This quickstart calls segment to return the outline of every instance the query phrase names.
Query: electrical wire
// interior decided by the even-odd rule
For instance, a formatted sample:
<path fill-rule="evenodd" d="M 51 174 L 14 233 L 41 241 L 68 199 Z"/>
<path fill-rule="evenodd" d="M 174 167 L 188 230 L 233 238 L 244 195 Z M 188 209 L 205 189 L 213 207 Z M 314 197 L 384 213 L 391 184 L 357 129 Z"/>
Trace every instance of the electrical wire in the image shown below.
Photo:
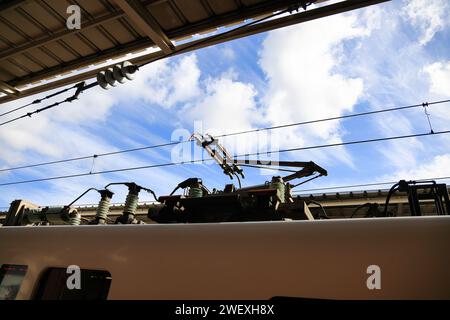
<path fill-rule="evenodd" d="M 216 138 L 250 133 L 270 130 L 290 127 L 295 126 L 311 124 L 329 121 L 345 119 L 355 117 L 364 116 L 382 113 L 397 111 L 415 108 L 422 107 L 424 103 L 417 104 L 406 106 L 396 107 L 366 112 L 356 113 L 340 116 L 326 118 L 288 124 L 263 128 L 249 130 L 237 132 L 229 134 L 216 136 Z M 429 103 L 425 103 L 428 105 L 432 105 L 446 103 L 450 102 L 450 99 L 445 100 L 434 101 Z"/>
<path fill-rule="evenodd" d="M 368 202 L 366 203 L 365 203 L 357 207 L 353 212 L 350 217 L 351 218 L 353 218 L 359 210 L 363 208 L 371 205 L 373 203 Z"/>
<path fill-rule="evenodd" d="M 276 126 L 243 131 L 219 135 L 215 137 L 220 138 L 269 130 L 274 130 L 288 127 L 299 126 L 321 122 L 343 119 L 354 117 L 371 115 L 377 113 L 390 112 L 414 108 L 420 107 L 424 104 L 416 104 L 414 105 L 405 106 L 360 113 L 356 113 L 335 117 L 319 119 L 309 121 L 292 123 Z M 182 141 L 172 142 L 155 145 L 147 146 L 104 153 L 85 156 L 52 161 L 33 164 L 0 169 L 0 172 L 10 171 L 29 168 L 44 166 L 75 161 L 120 154 L 145 150 L 177 145 L 183 143 L 191 143 L 191 140 L 184 140 Z M 432 105 L 447 103 L 450 102 L 450 100 L 442 100 L 438 101 L 434 101 L 427 104 Z"/>
<path fill-rule="evenodd" d="M 399 189 L 400 182 L 397 182 L 391 187 L 386 198 L 384 210 L 383 215 L 386 216 L 387 216 L 388 204 L 389 206 L 390 199 L 395 192 Z"/>
<path fill-rule="evenodd" d="M 45 100 L 49 99 L 60 94 L 64 93 L 77 87 L 79 85 L 77 84 L 72 86 L 61 90 L 52 94 L 51 94 L 39 99 L 37 99 L 32 102 L 16 108 L 8 111 L 4 113 L 0 114 L 0 117 L 4 116 L 9 114 L 27 107 L 34 104 L 38 104 Z"/>
<path fill-rule="evenodd" d="M 5 186 L 29 183 L 63 179 L 102 174 L 113 173 L 136 170 L 179 165 L 198 163 L 203 163 L 208 161 L 212 161 L 215 159 L 195 159 L 189 161 L 173 162 L 158 164 L 144 166 L 123 168 L 110 170 L 101 171 L 60 176 L 36 179 L 17 181 L 5 183 L 1 183 L 0 186 Z M 282 150 L 274 150 L 263 152 L 252 153 L 250 154 L 236 155 L 235 158 L 240 158 L 257 155 L 265 154 L 280 153 L 304 150 L 347 145 L 375 142 L 407 138 L 428 136 L 431 135 L 435 136 L 441 134 L 445 134 L 450 133 L 450 129 L 445 131 L 443 131 L 432 133 L 426 133 L 402 136 L 380 138 L 368 140 L 362 140 L 331 144 L 286 149 Z M 302 191 L 308 191 L 307 189 Z"/>
<path fill-rule="evenodd" d="M 306 183 L 316 179 L 323 176 L 322 174 L 318 174 L 318 175 L 312 177 L 306 180 L 300 182 L 296 184 L 291 186 L 291 189 L 298 187 L 298 186 Z"/>
<path fill-rule="evenodd" d="M 34 164 L 15 167 L 9 168 L 0 169 L 0 172 L 17 170 L 22 169 L 37 167 L 69 162 L 84 160 L 94 158 L 106 156 L 115 155 L 123 153 L 139 151 L 156 148 L 175 145 L 181 142 L 172 142 L 170 143 L 166 143 L 157 145 L 141 147 L 130 149 L 110 152 L 85 156 L 78 157 L 53 161 Z M 185 142 L 191 142 L 189 141 L 182 141 Z"/>
<path fill-rule="evenodd" d="M 92 175 L 98 175 L 110 173 L 115 173 L 119 172 L 132 171 L 136 170 L 163 167 L 177 165 L 186 164 L 186 162 L 180 162 L 178 163 L 168 163 L 151 165 L 138 167 L 134 167 L 117 169 L 93 172 L 89 173 L 82 173 L 69 175 L 59 176 L 44 178 L 29 180 L 18 181 L 14 182 L 4 183 L 0 184 L 0 186 L 4 186 L 22 184 L 28 183 L 39 182 L 64 179 L 80 177 Z M 202 161 L 208 161 L 207 159 Z M 189 161 L 192 162 L 194 161 Z"/>
<path fill-rule="evenodd" d="M 318 213 L 318 218 L 321 219 L 321 218 L 326 219 L 330 219 L 330 218 L 327 214 L 323 206 L 323 205 L 316 201 L 312 200 L 308 200 L 307 203 L 308 205 L 311 204 L 311 203 L 316 205 L 319 206 L 323 214 Z"/>
<path fill-rule="evenodd" d="M 387 137 L 371 139 L 361 140 L 357 140 L 345 142 L 328 144 L 310 146 L 293 148 L 278 150 L 274 150 L 262 152 L 251 153 L 238 156 L 236 157 L 241 157 L 258 156 L 268 154 L 277 153 L 281 153 L 297 151 L 316 149 L 326 148 L 331 147 L 351 145 L 368 143 L 385 141 L 402 139 L 418 137 L 422 137 L 432 135 L 437 135 L 446 134 L 450 133 L 450 130 L 446 130 L 444 131 L 440 131 L 432 133 L 427 133 L 415 134 L 399 136 Z"/>
<path fill-rule="evenodd" d="M 42 108 L 36 110 L 32 112 L 27 113 L 12 119 L 8 120 L 4 122 L 0 123 L 0 126 L 2 126 L 19 120 L 27 117 L 31 117 L 34 114 L 36 114 L 58 106 L 65 103 L 74 101 L 74 100 L 78 99 L 79 94 L 80 94 L 85 91 L 98 85 L 97 81 L 94 82 L 86 86 L 84 82 L 82 82 L 77 84 L 75 87 L 77 87 L 75 94 L 63 100 L 54 103 Z"/>

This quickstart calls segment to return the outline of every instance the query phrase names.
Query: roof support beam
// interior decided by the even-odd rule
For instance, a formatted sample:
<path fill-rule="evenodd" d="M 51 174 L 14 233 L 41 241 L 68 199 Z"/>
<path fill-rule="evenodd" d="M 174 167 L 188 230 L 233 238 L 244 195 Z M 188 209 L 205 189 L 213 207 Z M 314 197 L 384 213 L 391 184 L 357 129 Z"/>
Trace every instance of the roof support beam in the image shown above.
<path fill-rule="evenodd" d="M 2 11 L 16 8 L 17 7 L 27 0 L 4 0 L 6 1 L 1 1 L 0 6 L 0 11 Z"/>
<path fill-rule="evenodd" d="M 24 44 L 17 47 L 2 51 L 0 54 L 0 62 L 9 58 L 25 52 L 28 50 L 38 47 L 43 46 L 47 44 L 61 39 L 69 35 L 73 35 L 78 33 L 100 25 L 103 23 L 110 21 L 115 20 L 125 15 L 122 11 L 115 13 L 107 14 L 92 21 L 84 23 L 82 29 L 69 30 L 66 28 L 64 28 L 55 32 L 50 36 L 45 35 L 33 41 L 24 43 Z"/>
<path fill-rule="evenodd" d="M 20 91 L 14 87 L 2 81 L 0 81 L 0 91 L 8 95 L 12 95 L 17 96 L 20 94 Z"/>
<path fill-rule="evenodd" d="M 158 23 L 153 17 L 143 4 L 138 0 L 116 0 L 116 4 L 123 10 L 136 26 L 146 34 L 164 53 L 168 54 L 173 52 L 174 48 L 173 44 L 164 32 Z"/>
<path fill-rule="evenodd" d="M 26 42 L 23 44 L 17 47 L 5 50 L 0 53 L 0 61 L 2 61 L 27 51 L 39 47 L 44 46 L 55 41 L 62 39 L 70 35 L 74 35 L 81 32 L 85 32 L 87 30 L 101 25 L 107 22 L 116 20 L 127 15 L 121 10 L 116 11 L 97 17 L 92 20 L 87 22 L 83 22 L 82 29 L 68 30 L 65 26 L 58 30 L 51 32 L 53 33 L 49 36 L 46 34 L 39 37 L 30 42 Z M 155 0 L 146 0 L 142 5 L 153 5 L 155 2 Z M 26 0 L 16 1 L 21 2 Z M 19 2 L 17 6 L 21 4 Z M 0 10 L 1 12 L 1 5 Z"/>

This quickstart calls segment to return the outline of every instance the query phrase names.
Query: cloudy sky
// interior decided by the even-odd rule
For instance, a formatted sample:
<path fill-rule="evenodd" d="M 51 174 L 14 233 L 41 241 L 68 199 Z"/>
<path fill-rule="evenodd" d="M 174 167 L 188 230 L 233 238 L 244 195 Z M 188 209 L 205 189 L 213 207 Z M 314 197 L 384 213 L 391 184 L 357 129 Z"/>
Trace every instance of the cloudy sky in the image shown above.
<path fill-rule="evenodd" d="M 141 69 L 134 80 L 107 91 L 97 88 L 86 92 L 77 101 L 0 128 L 0 167 L 4 168 L 158 144 L 188 138 L 193 131 L 219 134 L 330 117 L 450 98 L 450 3 L 446 0 L 395 1 L 242 39 L 153 63 Z M 301 186 L 298 190 L 333 186 L 446 176 L 450 176 L 450 134 L 420 138 L 291 152 L 268 156 L 263 159 L 314 161 L 328 170 L 329 175 Z M 269 133 L 233 136 L 220 141 L 234 154 L 301 147 L 356 140 L 429 132 L 428 122 L 421 108 L 274 130 Z M 201 177 L 207 187 L 220 189 L 230 181 L 216 165 L 191 164 L 180 166 L 156 168 L 0 187 L 0 207 L 7 207 L 13 199 L 26 199 L 40 205 L 66 204 L 90 186 L 100 188 L 111 182 L 132 181 L 155 190 L 158 195 L 169 193 L 180 181 L 190 177 Z M 147 150 L 49 166 L 0 172 L 0 183 L 164 163 L 179 160 L 182 154 L 196 158 L 201 155 L 195 146 L 185 145 Z M 434 131 L 450 130 L 448 104 L 430 106 L 429 111 Z M 244 185 L 263 183 L 276 173 L 246 167 Z M 35 96 L 1 106 L 2 110 L 8 110 L 34 100 Z M 123 202 L 125 191 L 117 186 L 113 202 Z M 97 195 L 91 194 L 79 203 L 97 203 Z M 141 200 L 152 200 L 148 194 L 142 194 Z M 34 110 L 37 106 L 31 106 L 26 112 Z"/>

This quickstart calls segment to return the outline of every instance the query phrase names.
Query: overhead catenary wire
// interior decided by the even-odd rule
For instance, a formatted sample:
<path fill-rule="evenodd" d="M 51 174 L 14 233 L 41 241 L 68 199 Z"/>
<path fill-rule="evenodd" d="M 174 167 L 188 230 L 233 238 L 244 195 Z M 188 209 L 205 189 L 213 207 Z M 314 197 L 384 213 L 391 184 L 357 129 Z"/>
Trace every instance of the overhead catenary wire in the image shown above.
<path fill-rule="evenodd" d="M 147 146 L 129 149 L 109 152 L 105 153 L 101 153 L 92 155 L 76 157 L 72 158 L 65 159 L 52 161 L 33 164 L 7 168 L 0 169 L 0 172 L 17 170 L 50 165 L 70 162 L 84 160 L 89 159 L 106 156 L 115 155 L 119 154 L 124 153 L 139 151 L 156 148 L 175 145 L 181 142 L 171 142 L 169 143 L 159 144 L 157 145 Z M 183 142 L 189 142 L 188 140 Z"/>
<path fill-rule="evenodd" d="M 97 81 L 94 82 L 86 86 L 84 82 L 79 83 L 75 86 L 77 89 L 75 93 L 71 96 L 70 96 L 63 100 L 61 100 L 49 105 L 42 108 L 40 108 L 17 117 L 0 123 L 0 127 L 5 125 L 19 120 L 27 117 L 31 117 L 34 114 L 40 113 L 41 112 L 58 106 L 65 103 L 71 102 L 77 99 L 78 99 L 78 97 L 81 93 L 98 85 Z"/>
<path fill-rule="evenodd" d="M 202 163 L 213 160 L 215 159 L 194 159 L 188 161 L 172 162 L 166 163 L 124 168 L 93 172 L 51 177 L 28 180 L 15 181 L 4 183 L 0 183 L 0 186 L 5 186 L 21 184 L 47 181 L 73 178 L 94 175 L 113 173 L 146 169 L 179 165 L 198 163 Z M 305 150 L 316 149 L 339 146 L 367 143 L 384 141 L 428 136 L 432 135 L 433 136 L 450 133 L 450 130 L 441 131 L 432 133 L 426 133 L 407 135 L 402 136 L 388 137 L 372 139 L 352 141 L 322 145 L 311 146 L 269 151 L 243 154 L 234 156 L 236 158 L 245 158 L 250 156 L 265 155 L 276 153 L 281 153 Z"/>
<path fill-rule="evenodd" d="M 66 92 L 71 90 L 77 87 L 79 85 L 77 84 L 74 85 L 70 87 L 66 88 L 51 94 L 39 99 L 35 99 L 35 100 L 29 103 L 0 114 L 0 117 L 7 115 L 14 112 L 25 108 L 34 104 L 38 104 L 46 100 Z"/>
<path fill-rule="evenodd" d="M 349 114 L 341 116 L 318 119 L 308 121 L 298 122 L 263 128 L 249 130 L 219 135 L 215 136 L 217 138 L 221 138 L 238 135 L 280 129 L 288 127 L 300 126 L 322 122 L 331 121 L 350 118 L 354 117 L 365 116 L 382 113 L 398 111 L 415 108 L 422 107 L 423 103 L 411 105 L 365 112 Z M 0 172 L 10 171 L 44 166 L 70 162 L 95 158 L 139 151 L 177 145 L 183 143 L 192 143 L 192 140 L 181 140 L 183 141 L 178 141 L 146 146 L 115 151 L 71 158 L 45 162 L 0 169 Z M 429 105 L 443 104 L 450 102 L 450 98 L 449 100 L 440 100 L 427 103 Z"/>
<path fill-rule="evenodd" d="M 220 136 L 217 136 L 217 138 L 225 136 L 230 136 L 243 134 L 270 130 L 290 127 L 317 123 L 335 120 L 339 120 L 357 117 L 389 112 L 398 111 L 416 108 L 422 107 L 425 103 L 427 106 L 432 105 L 441 104 L 450 102 L 450 98 L 446 100 L 442 100 L 411 105 L 377 110 L 365 112 L 349 114 L 341 116 L 331 117 L 319 119 L 300 122 L 269 127 L 249 130 L 237 132 Z"/>

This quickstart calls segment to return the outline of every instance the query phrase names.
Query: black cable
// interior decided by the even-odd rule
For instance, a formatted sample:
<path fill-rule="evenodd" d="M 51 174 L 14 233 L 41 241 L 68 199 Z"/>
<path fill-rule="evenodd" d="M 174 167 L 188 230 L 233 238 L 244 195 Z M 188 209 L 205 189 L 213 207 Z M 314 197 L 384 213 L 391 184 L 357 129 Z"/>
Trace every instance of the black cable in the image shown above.
<path fill-rule="evenodd" d="M 55 107 L 61 104 L 68 103 L 66 102 L 71 102 L 77 99 L 80 93 L 85 91 L 98 85 L 96 81 L 86 86 L 85 87 L 84 82 L 79 83 L 73 87 L 77 87 L 77 91 L 71 96 L 63 100 L 61 100 L 45 107 L 36 110 L 32 112 L 27 113 L 12 119 L 8 120 L 4 122 L 0 123 L 0 126 L 2 126 L 19 120 L 27 117 L 31 117 L 32 115 Z"/>
<path fill-rule="evenodd" d="M 350 114 L 348 115 L 332 117 L 314 120 L 307 121 L 288 124 L 250 130 L 237 132 L 229 134 L 216 136 L 216 138 L 250 133 L 270 130 L 289 127 L 310 124 L 329 121 L 336 120 L 345 119 L 349 118 L 369 115 L 388 112 L 396 111 L 414 108 L 422 107 L 423 103 L 421 104 L 416 104 L 407 106 L 397 107 L 366 112 Z M 427 105 L 441 104 L 450 102 L 450 98 L 446 100 L 443 100 L 427 103 Z"/>
<path fill-rule="evenodd" d="M 129 152 L 139 151 L 149 149 L 162 147 L 174 145 L 181 143 L 182 142 L 174 142 L 170 143 L 166 143 L 157 145 L 141 147 L 130 149 L 118 151 L 109 152 L 105 153 L 91 155 L 72 158 L 59 160 L 28 165 L 3 169 L 0 169 L 0 172 L 16 170 L 30 168 L 34 167 L 50 165 L 62 163 L 82 160 L 99 157 L 119 154 Z M 189 141 L 181 141 L 184 142 L 191 142 Z"/>
<path fill-rule="evenodd" d="M 27 104 L 22 106 L 8 111 L 4 113 L 0 114 L 0 117 L 9 114 L 27 107 L 34 104 L 38 104 L 45 100 L 49 99 L 60 94 L 64 93 L 77 87 L 78 85 L 77 83 L 76 85 L 66 88 L 54 93 L 42 98 L 34 100 L 33 102 Z"/>
<path fill-rule="evenodd" d="M 387 210 L 389 205 L 390 199 L 395 192 L 397 191 L 400 184 L 401 183 L 397 182 L 391 187 L 386 198 L 384 210 L 384 216 L 387 217 Z"/>
<path fill-rule="evenodd" d="M 318 174 L 318 175 L 312 177 L 306 180 L 300 182 L 294 185 L 291 185 L 291 189 L 298 187 L 298 186 L 306 183 L 323 176 L 322 174 Z"/>
<path fill-rule="evenodd" d="M 242 187 L 240 178 L 238 174 L 237 173 L 233 173 L 233 175 L 237 178 L 238 182 L 239 189 L 243 188 Z"/>
<path fill-rule="evenodd" d="M 83 173 L 68 175 L 37 179 L 30 180 L 26 180 L 0 184 L 0 186 L 14 185 L 19 184 L 38 182 L 63 179 L 79 177 L 87 176 L 92 175 L 97 175 L 110 173 L 114 173 L 128 171 L 132 171 L 136 170 L 153 168 L 170 166 L 179 165 L 190 163 L 201 162 L 197 161 L 192 160 L 192 161 L 173 163 L 169 163 L 150 165 L 137 167 L 133 167 L 117 169 L 110 170 L 100 171 L 89 173 Z M 199 160 L 204 161 L 211 161 L 212 159 L 205 160 L 201 159 Z"/>
<path fill-rule="evenodd" d="M 180 188 L 178 184 L 169 195 L 170 196 L 171 196 Z"/>
<path fill-rule="evenodd" d="M 367 206 L 369 206 L 372 204 L 368 202 L 366 203 L 365 203 L 359 206 L 355 209 L 350 217 L 351 218 L 353 218 L 358 211 L 363 208 Z"/>
<path fill-rule="evenodd" d="M 62 163 L 82 160 L 125 153 L 138 151 L 176 145 L 183 143 L 188 143 L 193 142 L 190 140 L 179 141 L 167 143 L 122 150 L 117 151 L 78 157 L 53 161 L 21 166 L 1 169 L 0 172 L 17 170 L 35 167 L 57 164 Z M 310 121 L 294 123 L 276 126 L 250 130 L 220 135 L 215 137 L 219 138 L 262 131 L 277 129 L 295 126 L 299 126 L 309 124 L 327 121 L 349 118 L 353 117 L 369 115 L 377 113 L 397 111 L 411 108 L 422 107 L 422 104 L 414 104 L 416 105 L 405 106 L 386 109 L 368 112 L 358 113 L 336 117 L 312 120 Z M 441 100 L 428 103 L 428 105 L 440 104 L 450 102 L 450 100 Z"/>
<path fill-rule="evenodd" d="M 213 159 L 194 159 L 194 160 L 178 162 L 174 162 L 159 164 L 143 166 L 109 170 L 87 173 L 83 173 L 70 175 L 45 178 L 29 180 L 25 180 L 6 183 L 1 183 L 0 186 L 4 186 L 20 184 L 55 180 L 85 176 L 120 172 L 129 171 L 152 168 L 197 163 L 201 163 L 215 160 Z M 255 155 L 277 153 L 289 152 L 310 149 L 330 147 L 352 144 L 374 142 L 406 138 L 426 136 L 431 135 L 435 136 L 441 134 L 450 133 L 450 129 L 446 131 L 436 132 L 434 134 L 430 133 L 418 134 L 403 136 L 391 137 L 368 140 L 344 142 L 343 143 L 324 145 L 295 148 L 280 150 L 275 150 L 250 154 L 236 155 L 235 158 L 241 158 Z M 437 178 L 433 180 L 444 179 L 442 178 Z M 317 190 L 324 190 L 325 188 Z M 386 182 L 381 184 L 387 184 Z M 307 189 L 302 191 L 308 191 Z"/>
<path fill-rule="evenodd" d="M 80 199 L 86 194 L 91 191 L 94 190 L 98 192 L 99 192 L 99 190 L 95 188 L 89 188 L 80 195 L 70 203 L 64 207 L 68 207 L 67 208 L 73 205 L 74 203 Z"/>
<path fill-rule="evenodd" d="M 312 203 L 320 207 L 323 213 L 323 217 L 320 213 L 319 211 L 318 215 L 319 219 L 321 218 L 330 219 L 330 218 L 327 214 L 323 206 L 323 205 L 316 201 L 312 200 L 308 200 L 308 205 Z"/>
<path fill-rule="evenodd" d="M 450 130 L 446 130 L 444 131 L 440 131 L 432 133 L 426 133 L 398 136 L 379 138 L 363 140 L 359 140 L 337 143 L 327 144 L 311 146 L 294 148 L 278 150 L 273 150 L 269 151 L 252 153 L 236 156 L 237 157 L 244 157 L 266 155 L 264 154 L 280 153 L 298 151 L 324 148 L 350 145 L 377 142 L 393 140 L 409 138 L 420 137 L 432 135 L 449 134 Z"/>

